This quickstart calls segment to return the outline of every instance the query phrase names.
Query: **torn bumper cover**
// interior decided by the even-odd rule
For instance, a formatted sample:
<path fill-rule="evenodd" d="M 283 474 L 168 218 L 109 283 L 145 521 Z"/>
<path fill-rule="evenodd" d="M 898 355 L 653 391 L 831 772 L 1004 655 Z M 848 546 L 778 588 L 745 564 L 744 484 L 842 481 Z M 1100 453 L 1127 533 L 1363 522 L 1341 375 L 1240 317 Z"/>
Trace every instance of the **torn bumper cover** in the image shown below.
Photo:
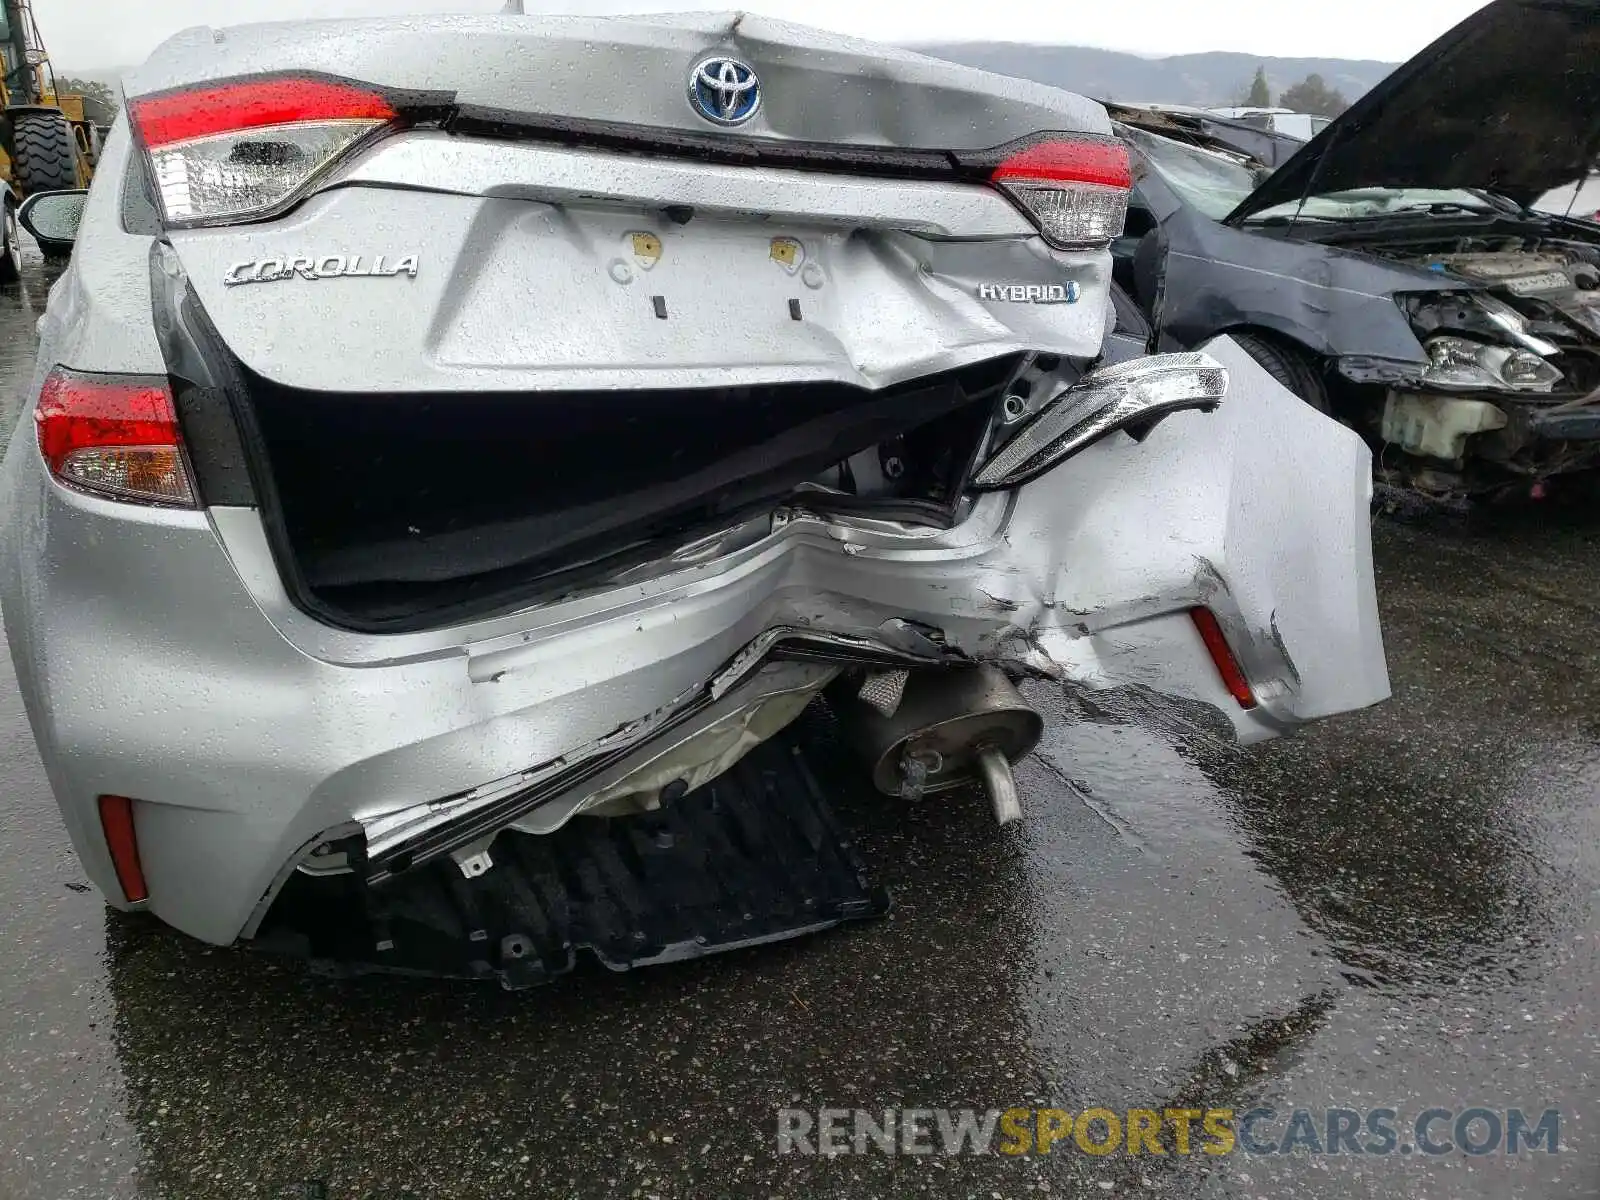
<path fill-rule="evenodd" d="M 293 878 L 255 939 L 259 949 L 310 959 L 315 969 L 342 975 L 379 971 L 496 979 L 509 989 L 541 984 L 572 969 L 584 949 L 613 971 L 664 963 L 776 941 L 887 913 L 888 892 L 870 885 L 850 840 L 836 820 L 801 747 L 803 736 L 787 730 L 753 748 L 735 767 L 662 809 L 614 819 L 575 821 L 549 837 L 506 830 L 495 842 L 496 870 L 467 879 L 446 860 L 413 872 L 394 888 L 366 889 L 351 874 Z"/>
<path fill-rule="evenodd" d="M 1175 412 L 1138 440 L 1117 432 L 1015 490 L 983 493 L 950 529 L 781 511 L 716 555 L 540 607 L 448 628 L 382 636 L 337 629 L 311 619 L 288 599 L 255 510 L 148 511 L 140 538 L 103 546 L 103 564 L 143 599 L 93 615 L 107 635 L 91 645 L 77 635 L 85 615 L 49 601 L 85 590 L 50 559 L 31 585 L 59 689 L 93 689 L 95 704 L 59 704 L 55 712 L 94 711 L 94 724 L 45 723 L 35 733 L 50 750 L 60 794 L 132 794 L 152 912 L 179 929 L 218 944 L 254 934 L 285 882 L 323 846 L 356 837 L 368 871 L 390 874 L 472 846 L 511 824 L 555 831 L 588 799 L 667 744 L 759 697 L 816 682 L 772 668 L 797 659 L 836 669 L 842 661 L 913 667 L 943 662 L 990 663 L 1086 690 L 1131 685 L 1216 706 L 1245 743 L 1272 736 L 1305 721 L 1376 703 L 1388 695 L 1369 544 L 1370 455 L 1357 436 L 1297 402 L 1227 338 L 1205 347 L 1229 371 L 1228 395 L 1216 412 Z M 1252 690 L 1248 708 L 1234 699 L 1189 614 L 1197 605 L 1211 610 Z M 74 842 L 95 881 L 114 896 L 114 869 L 92 829 L 74 829 Z M 54 490 L 53 530 L 92 525 L 94 502 Z M 173 717 L 157 725 L 139 720 L 152 706 Z M 214 679 L 231 680 L 221 705 Z"/>
<path fill-rule="evenodd" d="M 982 659 L 1092 687 L 1138 681 L 1158 690 L 1216 701 L 1208 663 L 1169 661 L 1140 681 L 1124 665 L 1104 662 L 1121 635 L 1134 639 L 1134 629 L 1163 622 L 1106 609 L 1082 611 L 1076 624 L 1050 613 L 1042 588 L 987 582 L 1002 565 L 987 554 L 967 559 L 968 579 L 979 584 L 970 607 L 957 601 L 927 633 L 900 617 L 848 633 L 786 624 L 767 629 L 712 678 L 647 716 L 561 758 L 462 794 L 361 821 L 361 836 L 347 839 L 357 870 L 374 884 L 450 852 L 468 875 L 473 859 L 489 867 L 488 842 L 509 824 L 526 833 L 549 834 L 642 778 L 662 783 L 677 773 L 651 768 L 674 760 L 674 752 L 750 714 L 787 707 L 789 720 L 837 673 L 837 663 L 888 668 L 951 666 Z M 1265 638 L 1231 637 L 1248 663 L 1256 709 L 1224 704 L 1242 741 L 1273 735 L 1315 714 L 1303 707 L 1303 681 L 1274 614 Z M 1228 560 L 1225 553 L 1193 555 L 1187 579 L 1168 579 L 1165 597 L 1146 600 L 1173 613 L 1200 606 L 1221 614 L 1237 636 L 1249 627 L 1217 565 Z M 990 634 L 944 644 L 944 631 L 962 607 L 1002 614 L 1030 612 L 1027 625 L 1013 618 Z M 1028 507 L 993 512 L 995 533 L 1006 544 Z M 856 529 L 860 542 L 846 542 L 858 558 L 873 539 Z M 1180 642 L 1174 630 L 1142 629 L 1143 633 Z M 922 606 L 917 614 L 926 621 L 936 616 Z M 929 548 L 952 543 L 929 537 Z M 829 529 L 830 536 L 852 536 L 841 529 Z M 812 521 L 801 513 L 787 520 Z"/>

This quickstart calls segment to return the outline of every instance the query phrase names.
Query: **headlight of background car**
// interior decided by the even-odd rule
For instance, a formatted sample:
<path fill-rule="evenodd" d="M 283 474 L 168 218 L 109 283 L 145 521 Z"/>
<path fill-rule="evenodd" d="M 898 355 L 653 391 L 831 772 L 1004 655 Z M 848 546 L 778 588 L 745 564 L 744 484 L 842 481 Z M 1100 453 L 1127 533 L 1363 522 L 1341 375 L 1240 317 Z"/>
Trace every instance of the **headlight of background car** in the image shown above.
<path fill-rule="evenodd" d="M 1438 336 L 1425 343 L 1430 362 L 1421 381 L 1434 387 L 1470 389 L 1491 388 L 1525 391 L 1546 392 L 1563 379 L 1562 372 L 1529 350 L 1487 344 L 1460 337 Z"/>

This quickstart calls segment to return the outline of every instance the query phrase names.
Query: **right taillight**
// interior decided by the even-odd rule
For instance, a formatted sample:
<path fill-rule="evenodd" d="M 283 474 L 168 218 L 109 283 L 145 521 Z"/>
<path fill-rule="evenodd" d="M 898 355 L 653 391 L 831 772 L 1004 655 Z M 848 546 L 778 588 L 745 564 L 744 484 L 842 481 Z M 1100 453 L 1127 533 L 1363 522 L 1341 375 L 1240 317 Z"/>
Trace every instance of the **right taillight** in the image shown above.
<path fill-rule="evenodd" d="M 114 500 L 142 504 L 193 508 L 198 502 L 185 458 L 171 391 L 165 379 L 76 373 L 58 367 L 47 376 L 35 409 L 36 432 L 42 456 L 52 476 L 68 487 Z"/>
<path fill-rule="evenodd" d="M 1132 177 L 1127 147 L 1116 138 L 1085 135 L 1052 135 L 994 152 L 986 176 L 1029 215 L 1047 241 L 1061 248 L 1104 247 L 1122 232 Z"/>
<path fill-rule="evenodd" d="M 287 206 L 317 177 L 359 144 L 398 120 L 398 111 L 381 91 L 348 82 L 305 76 L 287 76 L 225 82 L 135 99 L 129 103 L 130 120 L 148 157 L 167 224 L 177 226 L 212 224 L 267 216 Z"/>

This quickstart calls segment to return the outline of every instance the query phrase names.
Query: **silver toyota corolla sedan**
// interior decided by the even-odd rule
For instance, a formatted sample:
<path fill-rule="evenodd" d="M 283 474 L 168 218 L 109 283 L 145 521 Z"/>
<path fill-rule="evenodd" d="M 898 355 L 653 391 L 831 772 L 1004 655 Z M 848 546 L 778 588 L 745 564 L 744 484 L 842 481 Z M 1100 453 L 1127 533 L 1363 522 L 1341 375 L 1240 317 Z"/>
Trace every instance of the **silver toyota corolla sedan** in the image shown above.
<path fill-rule="evenodd" d="M 853 726 L 863 779 L 900 798 L 978 781 L 1003 823 L 1026 813 L 1009 768 L 1040 736 L 1016 684 L 1029 677 L 1078 694 L 1117 688 L 1204 707 L 1245 743 L 1388 695 L 1368 540 L 1369 454 L 1357 437 L 1292 398 L 1224 337 L 1191 354 L 1145 357 L 1144 333 L 1117 324 L 1108 243 L 1122 228 L 1130 165 L 1100 106 L 1068 93 L 751 16 L 699 15 L 631 19 L 441 18 L 190 29 L 126 78 L 126 102 L 88 195 L 35 197 L 27 221 L 43 237 L 77 241 L 42 322 L 37 377 L 0 476 L 0 604 L 36 740 L 78 854 L 106 897 L 217 944 L 255 936 L 291 899 L 306 928 L 334 895 L 368 915 L 363 953 L 380 958 L 433 911 L 408 882 L 424 879 L 453 905 L 436 930 L 477 943 L 466 959 L 479 974 L 543 956 L 546 927 L 588 875 L 669 925 L 692 907 L 668 852 L 748 800 L 742 847 L 788 783 L 770 748 L 815 702 Z M 747 931 L 661 930 L 634 912 L 635 962 L 756 940 L 850 915 L 849 898 L 817 906 L 795 855 L 820 854 L 820 832 L 762 852 L 760 876 L 801 888 L 792 913 Z M 612 830 L 579 871 L 553 853 L 573 828 Z"/>

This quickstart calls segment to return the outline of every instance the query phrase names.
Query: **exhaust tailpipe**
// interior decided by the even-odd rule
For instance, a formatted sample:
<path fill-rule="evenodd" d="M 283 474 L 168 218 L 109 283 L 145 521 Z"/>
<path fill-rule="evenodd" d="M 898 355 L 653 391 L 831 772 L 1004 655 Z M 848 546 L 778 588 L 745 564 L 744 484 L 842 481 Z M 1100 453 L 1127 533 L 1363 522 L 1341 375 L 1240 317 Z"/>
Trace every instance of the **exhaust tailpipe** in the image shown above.
<path fill-rule="evenodd" d="M 984 786 L 1002 826 L 1021 817 L 1021 805 L 1011 765 L 1032 751 L 1042 736 L 1043 720 L 998 668 L 983 667 L 911 672 L 898 703 L 887 716 L 871 679 L 859 694 L 845 696 L 834 702 L 846 737 L 869 764 L 875 786 L 883 793 L 911 799 L 977 782 Z"/>
<path fill-rule="evenodd" d="M 992 745 L 986 745 L 977 751 L 977 765 L 984 786 L 990 798 L 998 823 L 1003 826 L 1021 817 L 1020 799 L 1009 759 L 1001 749 Z"/>

